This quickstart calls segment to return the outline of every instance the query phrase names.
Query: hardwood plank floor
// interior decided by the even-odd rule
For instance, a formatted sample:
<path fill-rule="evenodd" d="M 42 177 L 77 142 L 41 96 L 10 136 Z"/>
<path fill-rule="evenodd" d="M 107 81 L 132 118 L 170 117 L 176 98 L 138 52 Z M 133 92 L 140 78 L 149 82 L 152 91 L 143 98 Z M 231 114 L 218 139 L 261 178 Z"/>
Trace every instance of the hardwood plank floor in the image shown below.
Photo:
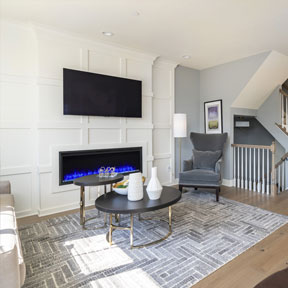
<path fill-rule="evenodd" d="M 288 224 L 279 229 L 251 248 L 239 256 L 193 286 L 193 288 L 252 288 L 259 282 L 275 272 L 288 267 Z M 255 192 L 222 186 L 220 196 L 237 201 L 288 216 L 288 192 L 284 192 L 276 197 L 272 197 Z M 18 226 L 38 222 L 50 218 L 73 213 L 78 212 L 79 209 L 43 217 L 34 216 L 18 219 Z M 86 209 L 95 208 L 92 206 Z"/>
<path fill-rule="evenodd" d="M 264 279 L 275 272 L 288 267 L 288 223 L 266 238 L 219 269 L 192 287 L 195 288 L 251 288 Z M 220 195 L 226 198 L 234 200 L 284 215 L 288 215 L 288 192 L 284 192 L 276 197 L 273 197 L 254 192 L 228 187 L 222 187 Z"/>

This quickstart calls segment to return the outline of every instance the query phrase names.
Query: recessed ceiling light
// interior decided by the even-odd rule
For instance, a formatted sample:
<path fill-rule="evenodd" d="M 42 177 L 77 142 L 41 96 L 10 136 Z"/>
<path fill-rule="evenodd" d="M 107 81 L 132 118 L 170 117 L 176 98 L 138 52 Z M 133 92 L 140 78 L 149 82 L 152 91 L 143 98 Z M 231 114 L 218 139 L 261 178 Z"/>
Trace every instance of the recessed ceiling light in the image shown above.
<path fill-rule="evenodd" d="M 185 59 L 190 59 L 192 57 L 189 55 L 185 55 L 183 56 L 181 57 Z"/>
<path fill-rule="evenodd" d="M 101 33 L 105 36 L 110 36 L 108 37 L 115 35 L 111 32 L 103 32 Z"/>

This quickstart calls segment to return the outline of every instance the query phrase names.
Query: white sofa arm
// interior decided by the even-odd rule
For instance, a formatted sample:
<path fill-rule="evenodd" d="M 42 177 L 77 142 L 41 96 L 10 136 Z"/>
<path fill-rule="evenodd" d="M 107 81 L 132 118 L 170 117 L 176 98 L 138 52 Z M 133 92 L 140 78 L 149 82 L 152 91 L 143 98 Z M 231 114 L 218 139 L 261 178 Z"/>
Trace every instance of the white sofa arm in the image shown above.
<path fill-rule="evenodd" d="M 9 181 L 0 181 L 0 194 L 11 194 L 11 186 Z"/>

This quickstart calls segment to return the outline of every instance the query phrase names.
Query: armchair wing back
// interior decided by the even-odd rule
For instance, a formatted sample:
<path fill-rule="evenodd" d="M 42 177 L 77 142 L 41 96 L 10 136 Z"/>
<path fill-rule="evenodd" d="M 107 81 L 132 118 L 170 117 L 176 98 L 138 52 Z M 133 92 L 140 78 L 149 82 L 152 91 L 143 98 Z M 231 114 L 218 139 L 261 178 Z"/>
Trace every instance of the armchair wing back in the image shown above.
<path fill-rule="evenodd" d="M 203 151 L 223 151 L 224 145 L 227 139 L 228 134 L 227 133 L 219 134 L 206 134 L 191 132 L 190 134 L 190 138 L 193 145 L 196 150 Z"/>

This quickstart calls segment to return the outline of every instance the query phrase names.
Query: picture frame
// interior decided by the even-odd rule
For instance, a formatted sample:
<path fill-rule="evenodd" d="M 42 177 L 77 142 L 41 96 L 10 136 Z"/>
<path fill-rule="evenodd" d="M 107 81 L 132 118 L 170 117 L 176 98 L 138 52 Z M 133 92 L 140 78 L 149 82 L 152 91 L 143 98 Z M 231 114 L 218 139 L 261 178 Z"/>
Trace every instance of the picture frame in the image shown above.
<path fill-rule="evenodd" d="M 222 99 L 218 100 L 204 102 L 204 113 L 205 133 L 208 134 L 218 134 L 223 133 L 223 120 L 222 103 Z"/>

